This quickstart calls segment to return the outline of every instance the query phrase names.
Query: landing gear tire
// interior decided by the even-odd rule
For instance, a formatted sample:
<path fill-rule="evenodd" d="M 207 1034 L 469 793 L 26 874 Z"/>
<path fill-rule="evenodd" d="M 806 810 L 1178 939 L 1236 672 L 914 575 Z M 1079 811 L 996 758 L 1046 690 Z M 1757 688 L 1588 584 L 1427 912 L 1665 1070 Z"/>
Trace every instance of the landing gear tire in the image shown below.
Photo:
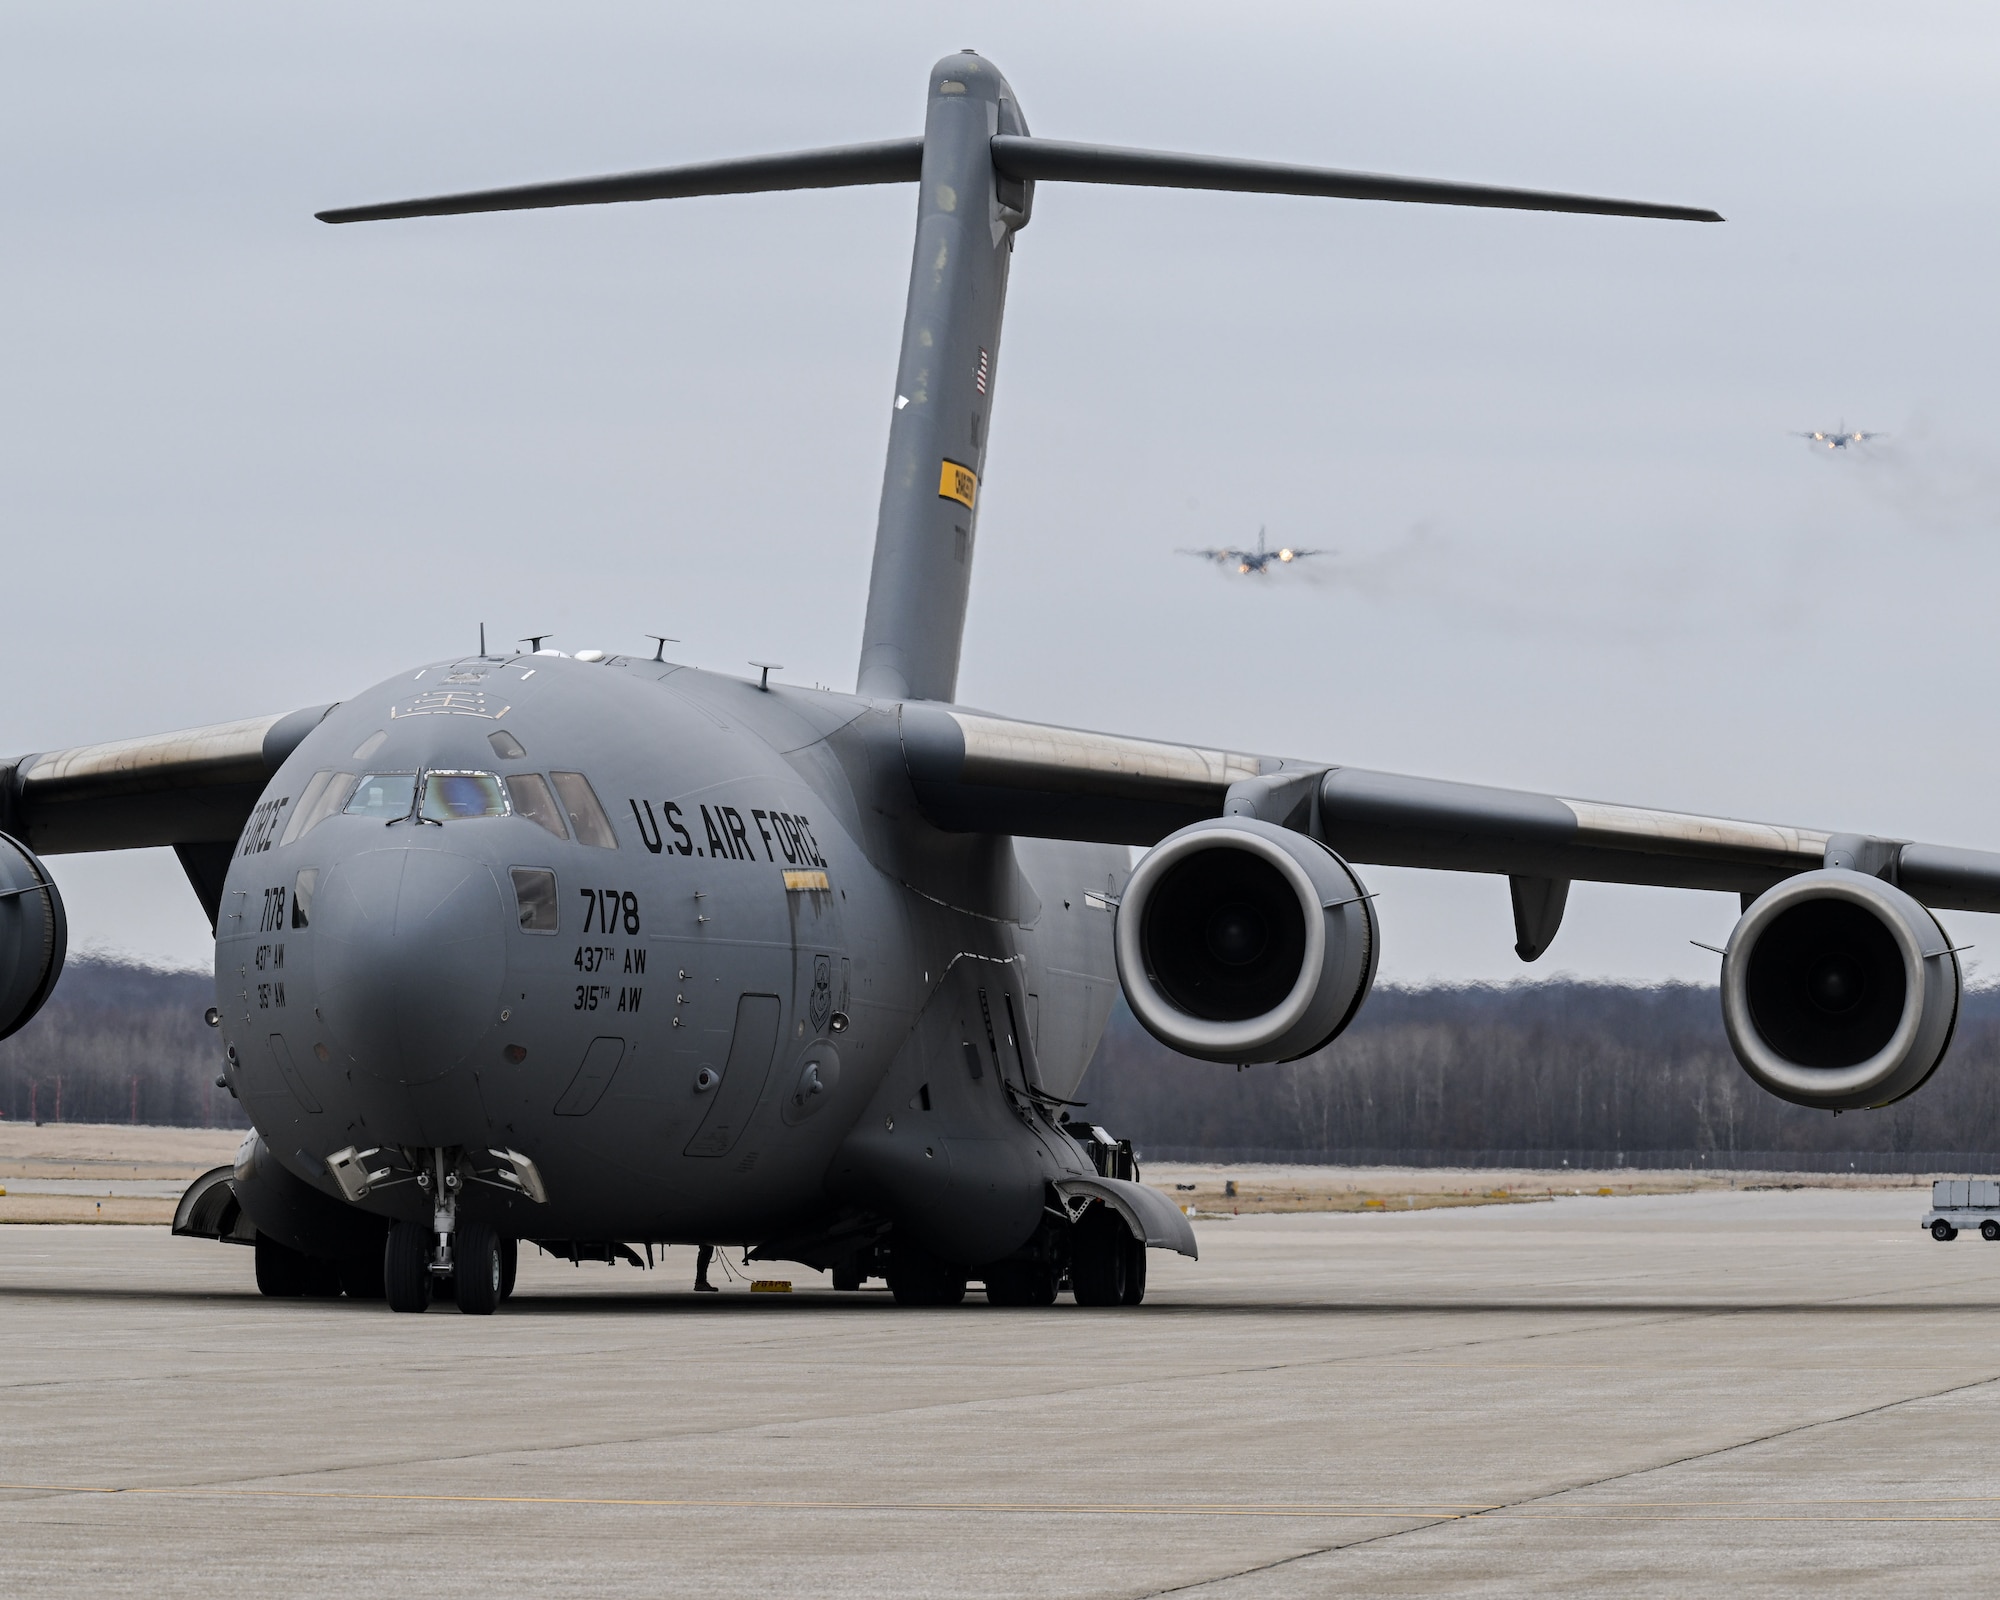
<path fill-rule="evenodd" d="M 1124 1242 L 1127 1253 L 1125 1284 L 1122 1305 L 1136 1306 L 1142 1303 L 1146 1291 L 1147 1271 L 1147 1248 L 1143 1241 L 1133 1237 L 1128 1233 Z"/>
<path fill-rule="evenodd" d="M 950 1306 L 960 1304 L 965 1297 L 967 1278 L 964 1268 L 947 1263 L 912 1245 L 892 1246 L 888 1277 L 891 1293 L 899 1305 Z"/>
<path fill-rule="evenodd" d="M 340 1264 L 336 1261 L 313 1257 L 305 1257 L 300 1292 L 308 1299 L 338 1299 L 343 1291 Z"/>
<path fill-rule="evenodd" d="M 391 1225 L 384 1246 L 383 1275 L 385 1295 L 393 1311 L 423 1313 L 429 1308 L 434 1290 L 430 1268 L 432 1238 L 429 1228 L 419 1222 L 399 1221 Z"/>
<path fill-rule="evenodd" d="M 299 1298 L 305 1293 L 309 1261 L 307 1257 L 259 1231 L 254 1243 L 255 1277 L 260 1295 L 277 1298 Z"/>
<path fill-rule="evenodd" d="M 1939 1242 L 1949 1242 L 1957 1237 L 1958 1230 L 1945 1219 L 1939 1218 L 1932 1223 L 1930 1230 L 1932 1237 Z"/>
<path fill-rule="evenodd" d="M 1121 1216 L 1100 1201 L 1093 1203 L 1074 1226 L 1071 1242 L 1071 1288 L 1076 1304 L 1087 1306 L 1112 1306 L 1137 1305 L 1143 1298 L 1145 1286 L 1144 1244 L 1133 1237 Z"/>
<path fill-rule="evenodd" d="M 503 1303 L 512 1298 L 517 1278 L 519 1257 L 518 1240 L 511 1237 L 503 1237 L 500 1241 L 502 1275 L 500 1299 Z"/>
<path fill-rule="evenodd" d="M 1048 1263 L 1040 1261 L 1008 1261 L 985 1268 L 984 1285 L 987 1302 L 995 1306 L 1024 1307 L 1053 1305 L 1057 1297 L 1056 1273 Z"/>
<path fill-rule="evenodd" d="M 490 1225 L 477 1222 L 461 1222 L 455 1233 L 455 1300 L 460 1313 L 470 1315 L 491 1315 L 504 1299 L 504 1265 L 501 1239 Z"/>
<path fill-rule="evenodd" d="M 837 1291 L 859 1291 L 864 1281 L 864 1274 L 858 1263 L 848 1262 L 833 1266 L 831 1273 L 832 1287 Z"/>

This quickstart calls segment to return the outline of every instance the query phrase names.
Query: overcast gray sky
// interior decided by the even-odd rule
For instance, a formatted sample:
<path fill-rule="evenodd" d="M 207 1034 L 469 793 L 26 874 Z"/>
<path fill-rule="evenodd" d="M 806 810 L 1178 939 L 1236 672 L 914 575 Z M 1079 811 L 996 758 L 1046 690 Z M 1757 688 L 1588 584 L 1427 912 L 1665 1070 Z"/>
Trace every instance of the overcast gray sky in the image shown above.
<path fill-rule="evenodd" d="M 778 659 L 794 680 L 852 687 L 916 201 L 901 187 L 325 228 L 325 206 L 919 132 L 929 62 L 962 46 L 997 62 L 1039 134 L 1717 206 L 1724 227 L 1044 184 L 1017 250 L 988 461 L 961 698 L 1023 717 L 1605 798 L 2000 848 L 1993 611 L 2000 569 L 2000 180 L 2000 13 L 1990 4 L 863 5 L 68 4 L 0 9 L 0 517 L 10 558 L 0 748 L 27 751 L 335 700 L 414 662 L 536 630 L 563 647 L 639 648 L 646 630 L 681 635 L 681 659 L 726 671 Z M 1501 882 L 1379 871 L 1387 979 L 1574 974 L 1708 979 L 1734 904 L 1720 896 L 1580 886 L 1552 953 L 1520 968 Z M 170 855 L 55 859 L 78 945 L 205 965 L 208 930 Z M 1336 547 L 1315 581 L 1233 582 L 1174 548 L 1254 538 Z M 1786 434 L 1841 423 L 1891 434 L 1865 455 L 1829 457 Z"/>

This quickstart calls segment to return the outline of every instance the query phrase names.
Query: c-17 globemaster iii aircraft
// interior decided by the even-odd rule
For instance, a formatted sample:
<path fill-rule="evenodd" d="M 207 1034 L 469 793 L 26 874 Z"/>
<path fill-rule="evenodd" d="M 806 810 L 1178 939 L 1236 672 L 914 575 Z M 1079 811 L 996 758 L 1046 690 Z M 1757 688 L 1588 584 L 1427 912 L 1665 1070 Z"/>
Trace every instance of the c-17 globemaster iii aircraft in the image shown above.
<path fill-rule="evenodd" d="M 330 707 L 21 757 L 0 769 L 0 1030 L 17 1029 L 49 995 L 65 955 L 63 908 L 38 854 L 172 845 L 214 926 L 223 1079 L 255 1125 L 235 1165 L 205 1176 L 182 1199 L 176 1231 L 254 1245 L 258 1285 L 272 1295 L 347 1293 L 421 1311 L 444 1282 L 464 1312 L 492 1312 L 510 1290 L 520 1240 L 575 1259 L 629 1259 L 659 1243 L 723 1244 L 829 1271 L 840 1289 L 882 1276 L 903 1303 L 955 1303 L 975 1281 L 996 1304 L 1137 1304 L 1149 1246 L 1195 1254 L 1186 1218 L 1134 1178 L 1129 1145 L 1067 1114 L 1116 994 L 1174 1049 L 1221 1064 L 1298 1059 L 1336 1038 L 1364 1003 L 1378 964 L 1378 916 L 1356 866 L 1377 863 L 1507 876 L 1519 956 L 1534 961 L 1556 935 L 1572 880 L 1659 884 L 1740 894 L 1744 910 L 1721 959 L 1723 1023 L 1747 1074 L 1772 1093 L 1809 1107 L 1875 1107 L 1916 1090 L 1944 1056 L 1957 1014 L 1961 971 L 1934 909 L 2000 910 L 2000 854 L 1636 808 L 1020 722 L 954 703 L 1007 273 L 1039 182 L 1131 184 L 1716 221 L 1703 210 L 1056 142 L 1031 136 L 1013 91 L 988 60 L 964 51 L 932 69 L 921 137 L 325 213 L 330 222 L 890 182 L 918 185 L 916 238 L 856 693 L 813 692 L 632 656 L 482 653 L 420 665 Z"/>

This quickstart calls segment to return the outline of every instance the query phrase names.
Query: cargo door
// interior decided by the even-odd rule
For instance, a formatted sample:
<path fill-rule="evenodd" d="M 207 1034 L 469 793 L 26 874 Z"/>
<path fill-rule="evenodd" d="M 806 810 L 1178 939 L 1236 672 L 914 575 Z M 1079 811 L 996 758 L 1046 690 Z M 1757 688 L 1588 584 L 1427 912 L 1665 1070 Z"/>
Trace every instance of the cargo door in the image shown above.
<path fill-rule="evenodd" d="M 719 1157 L 728 1154 L 742 1134 L 761 1099 L 778 1044 L 782 1018 L 782 1002 L 777 995 L 745 994 L 738 1000 L 734 1030 L 719 1083 L 706 1091 L 713 1100 L 684 1153 L 692 1157 Z"/>

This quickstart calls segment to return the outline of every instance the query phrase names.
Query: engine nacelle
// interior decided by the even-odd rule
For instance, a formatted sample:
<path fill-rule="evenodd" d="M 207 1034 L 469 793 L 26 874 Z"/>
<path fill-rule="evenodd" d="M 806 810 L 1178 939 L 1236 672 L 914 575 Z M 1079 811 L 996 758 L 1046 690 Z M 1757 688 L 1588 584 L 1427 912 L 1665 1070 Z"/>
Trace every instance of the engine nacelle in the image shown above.
<path fill-rule="evenodd" d="M 1802 874 L 1778 884 L 1750 906 L 1731 935 L 1721 977 L 1724 1023 L 1733 1049 L 1749 1076 L 1773 1095 L 1803 1106 L 1836 1110 L 1884 1105 L 1916 1090 L 1940 1063 L 1955 1029 L 1961 990 L 1961 970 L 1948 938 L 1930 912 L 1910 895 L 1878 878 L 1847 870 L 1829 869 Z"/>
<path fill-rule="evenodd" d="M 1116 913 L 1115 948 L 1119 978 L 1135 1016 L 1158 1040 L 1187 1055 L 1237 1064 L 1297 1059 L 1318 1050 L 1344 1030 L 1369 992 L 1377 966 L 1379 935 L 1372 901 L 1346 862 L 1310 837 L 1254 819 L 1235 817 L 1196 823 L 1168 837 L 1138 864 Z"/>
<path fill-rule="evenodd" d="M 0 1039 L 15 1033 L 39 1011 L 57 982 L 65 962 L 67 943 L 66 915 L 61 898 L 43 863 L 24 845 L 0 833 Z"/>

